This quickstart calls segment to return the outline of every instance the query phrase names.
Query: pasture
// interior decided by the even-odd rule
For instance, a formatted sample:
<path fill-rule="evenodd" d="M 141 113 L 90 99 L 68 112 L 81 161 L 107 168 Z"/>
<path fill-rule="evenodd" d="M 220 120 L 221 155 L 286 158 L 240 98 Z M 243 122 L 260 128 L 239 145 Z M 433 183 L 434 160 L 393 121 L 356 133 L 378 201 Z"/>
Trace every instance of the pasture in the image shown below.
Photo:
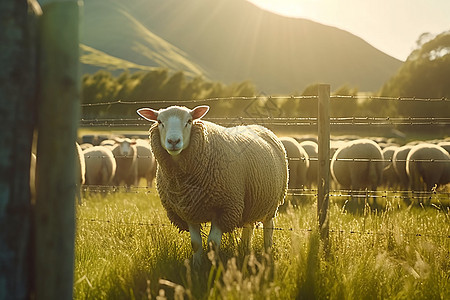
<path fill-rule="evenodd" d="M 316 202 L 314 196 L 309 196 L 305 203 L 295 208 L 289 207 L 276 217 L 272 257 L 263 254 L 263 234 L 261 229 L 254 230 L 253 244 L 254 254 L 245 257 L 239 245 L 240 229 L 224 236 L 218 261 L 213 259 L 200 270 L 191 270 L 191 251 L 189 233 L 179 233 L 169 221 L 154 188 L 139 188 L 103 194 L 88 192 L 84 194 L 82 205 L 77 207 L 74 295 L 75 299 L 292 299 L 448 299 L 450 288 L 450 215 L 448 205 L 443 205 L 449 196 L 434 195 L 433 205 L 425 207 L 418 205 L 404 207 L 397 201 L 387 201 L 381 210 L 364 209 L 355 214 L 343 209 L 339 195 L 332 196 L 329 210 L 330 224 L 330 247 L 327 253 L 322 248 L 316 228 Z M 209 253 L 208 257 L 213 258 L 215 253 Z M 210 230 L 206 225 L 204 235 Z"/>

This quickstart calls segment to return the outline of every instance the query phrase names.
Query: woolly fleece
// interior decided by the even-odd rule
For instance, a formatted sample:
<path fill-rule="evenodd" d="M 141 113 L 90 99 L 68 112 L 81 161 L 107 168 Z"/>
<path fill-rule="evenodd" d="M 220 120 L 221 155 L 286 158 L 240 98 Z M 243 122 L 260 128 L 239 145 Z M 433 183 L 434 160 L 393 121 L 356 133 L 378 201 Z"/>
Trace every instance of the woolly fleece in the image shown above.
<path fill-rule="evenodd" d="M 157 175 L 157 189 L 164 207 L 171 222 L 182 231 L 188 231 L 188 223 L 201 224 L 215 219 L 220 229 L 224 232 L 229 232 L 246 224 L 269 220 L 275 216 L 279 205 L 283 204 L 286 193 L 288 176 L 286 154 L 282 144 L 274 134 L 266 128 L 255 125 L 226 128 L 207 121 L 196 120 L 193 123 L 189 145 L 175 159 L 161 146 L 158 125 L 154 124 L 150 129 L 151 147 L 158 164 Z"/>

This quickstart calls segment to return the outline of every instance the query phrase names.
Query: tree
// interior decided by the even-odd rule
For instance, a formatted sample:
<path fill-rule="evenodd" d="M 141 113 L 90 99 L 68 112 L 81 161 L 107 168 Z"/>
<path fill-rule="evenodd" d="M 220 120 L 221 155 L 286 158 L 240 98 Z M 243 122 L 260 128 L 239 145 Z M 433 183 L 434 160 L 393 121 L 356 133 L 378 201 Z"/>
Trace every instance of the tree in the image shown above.
<path fill-rule="evenodd" d="M 392 78 L 388 80 L 380 90 L 379 94 L 384 96 L 403 97 L 432 98 L 439 98 L 443 97 L 450 98 L 450 86 L 449 82 L 450 74 L 450 31 L 446 31 L 431 39 L 429 34 L 422 34 L 417 42 L 418 48 L 411 53 L 406 61 Z M 419 102 L 409 102 L 405 101 L 397 104 L 397 111 L 404 116 L 448 116 L 449 106 L 448 102 L 437 103 Z"/>

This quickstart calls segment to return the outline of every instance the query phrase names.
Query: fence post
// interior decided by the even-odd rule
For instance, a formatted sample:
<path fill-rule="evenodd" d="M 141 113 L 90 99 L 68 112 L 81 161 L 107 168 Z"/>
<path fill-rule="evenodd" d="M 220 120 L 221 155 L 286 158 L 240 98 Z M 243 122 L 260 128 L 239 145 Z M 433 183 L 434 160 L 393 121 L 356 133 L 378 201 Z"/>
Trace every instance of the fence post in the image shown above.
<path fill-rule="evenodd" d="M 27 1 L 4 0 L 0 2 L 0 39 L 1 43 L 0 60 L 0 138 L 2 142 L 0 149 L 0 299 L 30 299 L 31 289 L 32 267 L 31 236 L 32 208 L 30 200 L 30 166 L 33 131 L 35 126 L 36 78 L 36 28 L 33 23 L 36 16 L 32 12 L 28 15 Z"/>
<path fill-rule="evenodd" d="M 329 169 L 330 161 L 330 130 L 329 111 L 330 89 L 330 85 L 326 84 L 322 84 L 318 86 L 318 199 L 317 210 L 320 234 L 326 250 L 328 248 L 329 226 L 328 210 L 329 200 L 329 181 L 330 167 Z"/>
<path fill-rule="evenodd" d="M 43 14 L 39 23 L 40 36 L 39 77 L 40 83 L 38 121 L 38 134 L 36 188 L 36 262 L 35 267 L 36 299 L 72 299 L 73 293 L 75 220 L 75 195 L 76 191 L 75 168 L 75 145 L 79 115 L 80 99 L 79 52 L 78 24 L 79 16 L 79 4 L 77 0 L 48 1 L 42 6 Z"/>

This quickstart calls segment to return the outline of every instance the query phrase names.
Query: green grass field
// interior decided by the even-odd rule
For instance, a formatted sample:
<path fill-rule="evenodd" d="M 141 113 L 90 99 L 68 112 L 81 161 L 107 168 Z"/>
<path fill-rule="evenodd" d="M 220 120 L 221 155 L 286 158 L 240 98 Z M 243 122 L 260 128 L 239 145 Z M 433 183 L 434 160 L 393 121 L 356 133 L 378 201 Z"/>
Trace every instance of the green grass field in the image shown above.
<path fill-rule="evenodd" d="M 154 189 L 137 189 L 136 192 L 117 192 L 105 195 L 91 193 L 85 195 L 84 204 L 77 208 L 77 224 L 74 293 L 74 299 L 296 299 L 450 299 L 450 213 L 448 207 L 437 205 L 425 208 L 413 207 L 400 209 L 392 205 L 380 212 L 366 210 L 358 214 L 348 213 L 332 201 L 329 210 L 330 224 L 329 252 L 324 250 L 316 230 L 316 207 L 314 201 L 296 208 L 289 208 L 277 216 L 273 252 L 271 256 L 263 254 L 263 229 L 254 230 L 253 246 L 254 254 L 246 257 L 239 245 L 240 229 L 224 236 L 218 261 L 214 259 L 199 270 L 192 271 L 190 261 L 192 253 L 188 233 L 180 233 L 170 223 Z M 209 231 L 206 225 L 204 236 Z M 209 253 L 208 257 L 213 257 L 215 253 Z"/>

